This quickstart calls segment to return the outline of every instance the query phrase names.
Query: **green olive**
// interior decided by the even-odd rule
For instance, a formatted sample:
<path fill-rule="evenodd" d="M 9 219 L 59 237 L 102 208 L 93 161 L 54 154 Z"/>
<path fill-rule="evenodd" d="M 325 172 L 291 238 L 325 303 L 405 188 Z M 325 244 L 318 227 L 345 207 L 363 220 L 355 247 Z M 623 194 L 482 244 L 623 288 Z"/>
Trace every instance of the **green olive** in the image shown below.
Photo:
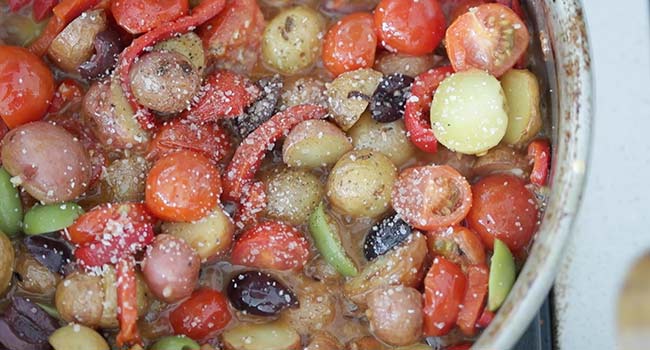
<path fill-rule="evenodd" d="M 323 203 L 321 203 L 309 218 L 309 230 L 316 246 L 318 250 L 325 260 L 341 274 L 350 277 L 355 276 L 359 273 L 354 263 L 347 254 L 342 244 L 336 223 L 332 222 L 332 218 L 325 212 Z"/>
<path fill-rule="evenodd" d="M 0 168 L 0 231 L 12 236 L 19 232 L 23 218 L 23 210 L 18 190 L 11 182 L 11 176 L 4 168 Z"/>
<path fill-rule="evenodd" d="M 159 339 L 149 350 L 191 350 L 200 349 L 200 345 L 190 338 L 183 336 L 169 336 Z"/>
<path fill-rule="evenodd" d="M 105 339 L 98 333 L 92 329 L 78 324 L 71 324 L 69 325 L 58 329 L 48 338 L 49 342 L 55 350 L 109 350 L 110 348 Z"/>
<path fill-rule="evenodd" d="M 465 154 L 482 154 L 498 144 L 505 135 L 508 124 L 507 106 L 502 87 L 496 78 L 484 71 L 478 70 L 470 70 L 453 74 L 442 82 L 436 91 L 431 106 L 431 123 L 435 136 L 443 145 L 452 150 Z"/>
<path fill-rule="evenodd" d="M 24 232 L 29 235 L 36 235 L 58 231 L 66 228 L 73 224 L 76 219 L 85 212 L 77 203 L 60 203 L 62 204 L 40 205 L 36 205 L 25 214 L 24 223 Z"/>
<path fill-rule="evenodd" d="M 488 309 L 495 312 L 502 304 L 505 300 L 513 286 L 516 278 L 515 264 L 513 256 L 505 243 L 495 238 L 494 243 L 494 251 L 491 261 L 489 277 L 488 292 Z"/>

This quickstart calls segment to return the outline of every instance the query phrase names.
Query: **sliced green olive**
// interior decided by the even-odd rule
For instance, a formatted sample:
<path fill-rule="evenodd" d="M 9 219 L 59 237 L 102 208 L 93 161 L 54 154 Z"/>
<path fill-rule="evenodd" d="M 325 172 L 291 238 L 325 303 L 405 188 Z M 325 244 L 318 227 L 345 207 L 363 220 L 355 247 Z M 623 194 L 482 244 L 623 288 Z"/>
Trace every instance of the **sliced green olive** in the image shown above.
<path fill-rule="evenodd" d="M 11 176 L 4 168 L 0 168 L 0 230 L 10 236 L 17 234 L 20 230 L 21 225 L 23 218 L 23 210 L 18 190 L 11 182 Z"/>
<path fill-rule="evenodd" d="M 506 244 L 496 238 L 494 241 L 494 251 L 491 260 L 488 289 L 488 309 L 495 312 L 502 304 L 505 300 L 513 286 L 516 278 L 516 270 L 513 256 Z"/>
<path fill-rule="evenodd" d="M 85 212 L 78 204 L 72 203 L 59 203 L 61 204 L 41 205 L 35 206 L 25 214 L 24 223 L 24 233 L 30 235 L 36 235 L 58 231 L 66 228 L 73 224 L 76 219 Z"/>
<path fill-rule="evenodd" d="M 191 350 L 200 349 L 200 345 L 196 342 L 190 338 L 183 336 L 168 336 L 160 339 L 149 349 L 152 350 Z"/>
<path fill-rule="evenodd" d="M 49 342 L 55 350 L 109 350 L 110 348 L 108 344 L 102 336 L 93 329 L 77 324 L 71 324 L 69 325 L 58 329 L 48 338 Z"/>
<path fill-rule="evenodd" d="M 358 275 L 358 271 L 356 266 L 346 253 L 341 243 L 340 237 L 335 224 L 332 220 L 325 212 L 323 202 L 318 207 L 312 214 L 309 219 L 309 229 L 318 250 L 325 260 L 341 274 L 349 277 Z"/>

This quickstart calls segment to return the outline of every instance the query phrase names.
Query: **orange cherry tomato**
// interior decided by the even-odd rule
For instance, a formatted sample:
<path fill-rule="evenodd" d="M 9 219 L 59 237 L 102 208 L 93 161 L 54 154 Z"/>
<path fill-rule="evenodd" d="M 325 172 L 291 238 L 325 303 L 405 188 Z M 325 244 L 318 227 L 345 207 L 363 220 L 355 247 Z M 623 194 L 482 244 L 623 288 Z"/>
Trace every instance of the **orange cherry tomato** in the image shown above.
<path fill-rule="evenodd" d="M 221 191 L 221 184 L 219 174 L 208 158 L 199 153 L 186 150 L 181 150 L 157 161 L 151 169 L 147 178 L 145 193 L 145 202 L 149 210 L 156 216 L 164 220 L 186 222 L 201 219 L 216 207 Z"/>
<path fill-rule="evenodd" d="M 324 40 L 322 56 L 323 62 L 326 68 L 334 75 L 339 75 L 345 72 L 363 68 L 371 67 L 374 63 L 377 44 L 377 39 L 376 34 L 373 28 L 373 16 L 368 13 L 355 13 L 344 17 L 331 27 L 327 33 Z"/>
<path fill-rule="evenodd" d="M 438 0 L 382 0 L 377 6 L 374 13 L 374 26 L 381 44 L 388 50 L 413 55 L 423 55 L 433 52 L 440 43 L 445 34 L 446 21 Z"/>
<path fill-rule="evenodd" d="M 53 97 L 55 88 L 52 72 L 42 60 L 22 47 L 0 45 L 0 92 L 0 116 L 10 129 L 29 122 L 39 120 L 44 116 Z"/>
<path fill-rule="evenodd" d="M 472 208 L 467 216 L 467 224 L 480 235 L 484 243 L 489 249 L 493 249 L 494 237 L 503 241 L 515 255 L 520 255 L 529 244 L 535 232 L 539 216 L 539 211 L 534 196 L 526 187 L 526 183 L 521 179 L 512 175 L 498 174 L 484 178 L 472 186 L 474 198 Z"/>
<path fill-rule="evenodd" d="M 180 335 L 185 335 L 196 340 L 201 340 L 218 331 L 226 327 L 231 320 L 232 316 L 228 308 L 228 303 L 226 297 L 218 291 L 207 288 L 202 288 L 193 292 L 191 296 L 170 313 L 169 319 L 175 334 Z"/>
<path fill-rule="evenodd" d="M 423 310 L 424 316 L 424 327 L 423 331 L 426 336 L 441 336 L 446 334 L 455 326 L 463 299 L 465 295 L 467 283 L 467 279 L 460 266 L 447 260 L 442 257 L 436 257 L 424 281 L 425 287 L 424 306 Z"/>
<path fill-rule="evenodd" d="M 115 227 L 123 227 L 127 233 L 138 236 L 145 226 L 153 226 L 154 220 L 144 204 L 138 203 L 123 203 L 121 204 L 107 204 L 96 207 L 90 211 L 80 216 L 66 231 L 66 236 L 70 242 L 79 245 L 90 243 L 99 239 L 105 234 L 109 234 L 115 231 Z"/>
<path fill-rule="evenodd" d="M 461 15 L 451 24 L 447 30 L 445 39 L 448 56 L 452 65 L 457 72 L 474 68 L 485 70 L 494 76 L 498 77 L 514 66 L 521 56 L 525 53 L 529 43 L 529 33 L 525 24 L 515 12 L 506 6 L 499 4 L 483 4 Z"/>
<path fill-rule="evenodd" d="M 472 204 L 472 194 L 470 186 L 466 179 L 452 167 L 445 165 L 439 166 L 425 166 L 409 168 L 402 172 L 394 184 L 391 203 L 396 212 L 410 225 L 419 229 L 430 231 L 445 228 L 457 224 L 465 218 Z"/>
<path fill-rule="evenodd" d="M 462 302 L 462 307 L 458 315 L 457 324 L 463 333 L 468 336 L 476 335 L 477 322 L 481 315 L 483 310 L 488 291 L 489 269 L 484 265 L 476 265 L 468 267 L 467 274 L 468 283 L 466 292 Z"/>
<path fill-rule="evenodd" d="M 165 24 L 187 14 L 189 9 L 189 5 L 188 0 L 119 0 L 111 2 L 111 12 L 119 25 L 131 34 L 138 34 L 147 32 L 154 28 Z"/>
<path fill-rule="evenodd" d="M 310 255 L 309 244 L 302 234 L 296 228 L 280 222 L 272 221 L 267 221 L 256 226 L 248 230 L 236 241 L 231 254 L 231 260 L 233 264 L 266 269 L 285 270 L 301 270 L 307 262 Z"/>
<path fill-rule="evenodd" d="M 158 159 L 177 151 L 184 149 L 199 152 L 209 158 L 215 163 L 221 161 L 231 150 L 232 144 L 229 136 L 225 130 L 216 123 L 209 122 L 205 123 L 193 123 L 185 120 L 176 120 L 166 123 L 157 131 L 155 136 L 149 144 L 148 153 L 148 158 L 153 159 Z"/>
<path fill-rule="evenodd" d="M 479 235 L 473 231 L 465 227 L 458 225 L 444 229 L 428 233 L 427 237 L 430 252 L 434 255 L 441 255 L 453 262 L 461 265 L 465 267 L 472 265 L 487 265 L 485 248 Z"/>

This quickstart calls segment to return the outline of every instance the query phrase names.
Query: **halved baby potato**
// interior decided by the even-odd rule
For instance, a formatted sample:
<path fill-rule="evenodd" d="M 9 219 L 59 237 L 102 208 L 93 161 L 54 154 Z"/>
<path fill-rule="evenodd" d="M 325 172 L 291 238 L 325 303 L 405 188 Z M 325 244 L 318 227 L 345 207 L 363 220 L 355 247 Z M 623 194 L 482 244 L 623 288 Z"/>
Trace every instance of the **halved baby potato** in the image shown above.
<path fill-rule="evenodd" d="M 358 121 L 348 132 L 352 140 L 355 149 L 371 149 L 380 152 L 389 157 L 394 164 L 399 167 L 414 157 L 416 149 L 408 138 L 404 122 L 402 119 L 387 123 L 380 123 L 371 118 L 370 112 L 365 112 Z"/>
<path fill-rule="evenodd" d="M 287 168 L 283 169 L 274 169 L 268 176 L 264 178 L 266 198 L 267 198 L 266 214 L 270 217 L 296 225 L 305 223 L 320 201 L 324 192 L 323 185 L 317 176 L 305 169 Z"/>
<path fill-rule="evenodd" d="M 154 46 L 154 51 L 173 51 L 181 54 L 189 60 L 201 75 L 206 64 L 206 60 L 205 53 L 201 39 L 196 33 L 192 32 L 187 33 L 161 42 Z"/>
<path fill-rule="evenodd" d="M 508 126 L 503 141 L 512 145 L 521 145 L 531 140 L 540 131 L 542 124 L 540 105 L 540 97 L 539 84 L 535 75 L 527 70 L 511 69 L 501 77 L 501 82 L 508 106 Z"/>
<path fill-rule="evenodd" d="M 296 350 L 300 349 L 301 341 L 299 334 L 285 323 L 277 321 L 272 323 L 258 324 L 242 323 L 226 331 L 222 335 L 222 340 L 224 345 L 227 350 Z"/>
<path fill-rule="evenodd" d="M 286 164 L 291 167 L 303 167 L 311 169 L 321 167 L 328 167 L 332 165 L 344 154 L 353 149 L 350 141 L 343 131 L 331 123 L 324 120 L 309 120 L 301 123 L 294 127 L 285 139 L 283 147 L 283 159 Z"/>
<path fill-rule="evenodd" d="M 103 10 L 94 10 L 85 12 L 75 19 L 58 34 L 54 39 L 48 49 L 48 55 L 55 64 L 67 72 L 74 73 L 81 64 L 90 59 L 94 51 L 94 42 L 96 35 L 107 29 L 108 25 L 106 14 Z"/>
<path fill-rule="evenodd" d="M 327 89 L 326 93 L 328 97 L 328 104 L 336 122 L 342 129 L 346 131 L 352 127 L 358 120 L 369 104 L 370 98 L 374 93 L 378 86 L 383 76 L 381 73 L 372 69 L 360 69 L 353 71 L 344 73 L 340 75 L 333 81 L 326 85 Z"/>

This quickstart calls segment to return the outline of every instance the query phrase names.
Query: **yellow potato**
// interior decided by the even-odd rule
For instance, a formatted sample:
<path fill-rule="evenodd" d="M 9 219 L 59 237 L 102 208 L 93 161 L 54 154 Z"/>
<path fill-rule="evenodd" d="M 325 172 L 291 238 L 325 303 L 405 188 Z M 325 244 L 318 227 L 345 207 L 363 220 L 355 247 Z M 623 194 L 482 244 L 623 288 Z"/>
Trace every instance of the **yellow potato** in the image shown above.
<path fill-rule="evenodd" d="M 416 149 L 408 138 L 406 129 L 402 119 L 388 123 L 380 123 L 371 118 L 370 113 L 366 112 L 361 117 L 357 123 L 348 131 L 348 135 L 352 138 L 353 144 L 355 149 L 371 149 L 380 152 L 389 157 L 394 164 L 399 167 L 414 157 Z"/>
<path fill-rule="evenodd" d="M 155 51 L 174 51 L 179 53 L 186 57 L 193 65 L 201 75 L 206 64 L 206 59 L 201 38 L 195 32 L 189 32 L 178 37 L 174 37 L 159 43 L 153 47 Z"/>
<path fill-rule="evenodd" d="M 374 94 L 383 76 L 381 73 L 372 69 L 360 69 L 353 71 L 344 73 L 340 75 L 333 81 L 326 85 L 327 89 L 326 94 L 327 94 L 330 111 L 334 116 L 336 123 L 345 131 L 351 128 L 358 120 L 362 114 L 368 107 L 370 97 Z"/>
<path fill-rule="evenodd" d="M 540 105 L 540 97 L 539 84 L 535 75 L 527 70 L 522 70 L 512 69 L 504 74 L 501 78 L 501 84 L 506 97 L 508 108 L 508 127 L 505 135 L 503 141 L 512 145 L 521 145 L 531 140 L 540 131 L 542 124 Z"/>
<path fill-rule="evenodd" d="M 54 39 L 48 49 L 48 54 L 52 61 L 64 70 L 68 72 L 75 73 L 79 65 L 90 59 L 94 52 L 94 41 L 96 36 L 101 32 L 106 30 L 108 25 L 106 15 L 103 10 L 94 10 L 83 13 L 64 28 Z"/>
<path fill-rule="evenodd" d="M 109 350 L 110 348 L 105 339 L 98 333 L 92 329 L 78 324 L 70 324 L 55 331 L 49 338 L 49 342 L 55 350 Z"/>
<path fill-rule="evenodd" d="M 243 323 L 225 331 L 222 335 L 222 340 L 227 350 L 296 350 L 300 349 L 300 336 L 296 331 L 284 323 L 276 321 L 271 323 L 259 324 Z"/>
<path fill-rule="evenodd" d="M 301 123 L 292 129 L 285 139 L 283 146 L 283 159 L 286 164 L 291 167 L 304 167 L 310 169 L 321 167 L 328 167 L 332 165 L 344 154 L 352 149 L 352 144 L 346 135 L 337 127 L 331 123 L 324 120 L 309 120 Z"/>

